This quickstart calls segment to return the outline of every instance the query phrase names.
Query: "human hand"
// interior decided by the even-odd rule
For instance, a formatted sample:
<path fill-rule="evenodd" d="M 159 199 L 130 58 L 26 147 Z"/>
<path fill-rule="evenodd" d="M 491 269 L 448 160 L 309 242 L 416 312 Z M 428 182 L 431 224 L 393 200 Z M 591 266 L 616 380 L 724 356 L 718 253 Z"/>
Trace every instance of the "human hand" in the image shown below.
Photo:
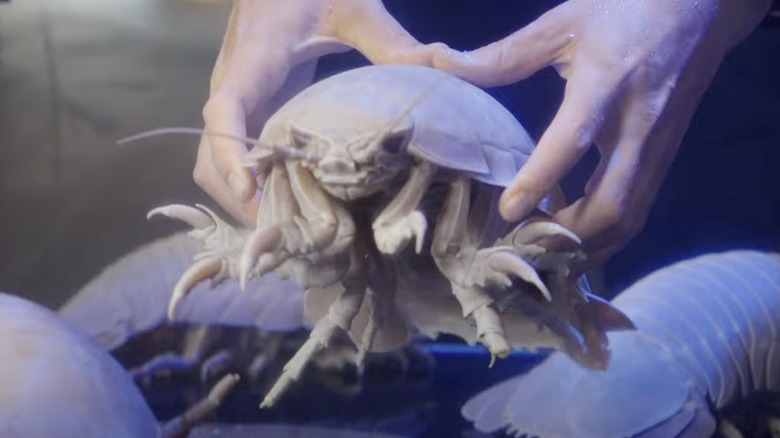
<path fill-rule="evenodd" d="M 203 109 L 206 131 L 257 137 L 266 119 L 288 99 L 312 82 L 317 57 L 356 48 L 373 63 L 411 63 L 431 66 L 433 54 L 446 48 L 443 44 L 423 45 L 411 36 L 385 9 L 379 0 L 235 0 L 223 42 L 211 77 L 210 96 Z M 234 140 L 205 136 L 201 139 L 193 175 L 197 184 L 234 216 L 246 224 L 253 224 L 257 208 L 257 184 L 251 172 L 240 162 L 247 148 Z"/>
<path fill-rule="evenodd" d="M 501 196 L 500 213 L 506 220 L 517 220 L 528 214 L 548 192 L 552 191 L 594 142 L 602 156 L 599 165 L 587 184 L 582 198 L 556 213 L 555 220 L 581 236 L 589 261 L 580 268 L 586 269 L 606 260 L 626 245 L 644 226 L 653 201 L 697 106 L 727 51 L 756 27 L 769 9 L 771 0 L 568 0 L 508 37 L 468 53 L 446 52 L 435 57 L 434 66 L 482 86 L 499 86 L 518 81 L 547 66 L 554 66 L 567 83 L 562 104 L 531 157 Z"/>

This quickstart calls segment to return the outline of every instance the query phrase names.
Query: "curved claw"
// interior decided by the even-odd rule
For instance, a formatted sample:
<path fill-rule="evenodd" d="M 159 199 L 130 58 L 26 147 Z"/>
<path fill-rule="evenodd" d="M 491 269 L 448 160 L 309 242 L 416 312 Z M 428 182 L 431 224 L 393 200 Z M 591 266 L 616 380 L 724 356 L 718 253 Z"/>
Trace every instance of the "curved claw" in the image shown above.
<path fill-rule="evenodd" d="M 428 227 L 428 223 L 423 213 L 419 211 L 414 211 L 409 214 L 394 222 L 380 226 L 374 226 L 374 232 L 375 238 L 379 251 L 386 254 L 394 254 L 404 248 L 413 237 L 415 240 L 415 251 L 417 254 L 421 253 L 426 231 Z"/>
<path fill-rule="evenodd" d="M 217 220 L 197 208 L 179 204 L 174 204 L 156 208 L 148 212 L 147 219 L 150 219 L 154 216 L 161 214 L 170 218 L 177 219 L 185 222 L 197 229 L 205 229 L 215 224 Z M 203 208 L 201 205 L 199 208 Z M 207 211 L 211 210 L 205 209 Z"/>
<path fill-rule="evenodd" d="M 535 285 L 540 291 L 547 301 L 552 301 L 551 293 L 542 281 L 533 267 L 516 255 L 506 251 L 497 251 L 487 257 L 487 263 L 490 268 L 497 271 L 516 275 L 522 279 Z"/>
<path fill-rule="evenodd" d="M 175 310 L 178 305 L 189 293 L 193 287 L 204 280 L 218 275 L 223 270 L 223 263 L 221 259 L 217 258 L 209 258 L 197 262 L 190 267 L 181 277 L 174 288 L 174 290 L 168 306 L 168 318 L 172 320 Z"/>
<path fill-rule="evenodd" d="M 225 223 L 224 222 L 215 212 L 206 206 L 202 204 L 199 203 L 195 203 L 196 207 L 204 212 L 211 220 L 215 224 Z"/>
<path fill-rule="evenodd" d="M 526 245 L 531 244 L 545 237 L 565 237 L 578 245 L 582 244 L 580 238 L 571 231 L 559 224 L 551 221 L 534 221 L 534 222 L 523 224 L 517 227 L 511 240 L 512 245 Z"/>
<path fill-rule="evenodd" d="M 412 224 L 410 224 L 412 233 L 415 237 L 415 250 L 416 254 L 420 254 L 422 252 L 422 248 L 426 231 L 428 226 L 427 220 L 423 214 L 418 211 L 414 211 L 411 215 L 410 219 Z"/>
<path fill-rule="evenodd" d="M 282 239 L 281 231 L 279 227 L 273 226 L 258 229 L 250 235 L 242 252 L 239 265 L 239 279 L 240 289 L 244 291 L 251 272 L 261 254 L 267 253 L 277 248 Z"/>

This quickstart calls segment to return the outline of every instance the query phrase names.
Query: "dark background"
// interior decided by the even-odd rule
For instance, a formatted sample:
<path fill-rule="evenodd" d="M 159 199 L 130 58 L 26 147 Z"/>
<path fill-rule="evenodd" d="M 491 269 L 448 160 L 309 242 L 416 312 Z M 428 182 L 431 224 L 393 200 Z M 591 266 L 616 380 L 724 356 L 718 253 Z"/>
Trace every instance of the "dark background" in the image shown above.
<path fill-rule="evenodd" d="M 0 290 L 20 294 L 55 308 L 109 262 L 142 243 L 171 232 L 178 226 L 168 221 L 147 222 L 143 217 L 150 208 L 170 202 L 209 202 L 190 179 L 197 140 L 189 137 L 164 137 L 121 148 L 113 142 L 124 135 L 163 125 L 201 125 L 200 108 L 206 96 L 208 79 L 220 43 L 229 5 L 169 0 L 120 0 L 106 3 L 95 0 L 72 1 L 24 0 L 0 6 Z M 678 156 L 662 188 L 645 231 L 606 266 L 606 285 L 612 294 L 652 270 L 692 255 L 738 247 L 779 249 L 780 240 L 780 28 L 762 28 L 729 55 L 700 106 Z M 559 3 L 551 1 L 467 0 L 413 1 L 387 0 L 387 7 L 415 36 L 425 42 L 441 40 L 458 49 L 474 48 L 503 36 Z M 492 92 L 518 116 L 534 138 L 539 138 L 561 100 L 563 83 L 550 68 L 522 82 Z M 576 194 L 598 159 L 594 151 L 565 183 L 567 192 Z M 324 59 L 319 66 L 323 75 L 364 61 L 355 53 Z"/>

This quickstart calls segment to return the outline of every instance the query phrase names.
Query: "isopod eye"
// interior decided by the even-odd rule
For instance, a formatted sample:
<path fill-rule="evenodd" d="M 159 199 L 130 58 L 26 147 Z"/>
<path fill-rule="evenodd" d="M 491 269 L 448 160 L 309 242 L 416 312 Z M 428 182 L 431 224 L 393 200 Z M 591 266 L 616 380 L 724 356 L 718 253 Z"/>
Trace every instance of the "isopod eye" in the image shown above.
<path fill-rule="evenodd" d="M 393 137 L 388 137 L 382 140 L 382 144 L 381 145 L 383 150 L 388 153 L 392 154 L 396 154 L 400 152 L 403 142 L 403 138 L 396 136 L 391 136 Z"/>
<path fill-rule="evenodd" d="M 290 131 L 289 132 L 292 146 L 298 149 L 304 149 L 312 143 L 314 139 L 314 135 L 311 133 L 305 130 L 295 126 L 290 126 Z"/>
<path fill-rule="evenodd" d="M 409 133 L 404 131 L 390 134 L 383 138 L 381 142 L 381 146 L 384 151 L 390 154 L 397 154 L 402 151 L 403 146 L 405 145 L 409 138 Z"/>

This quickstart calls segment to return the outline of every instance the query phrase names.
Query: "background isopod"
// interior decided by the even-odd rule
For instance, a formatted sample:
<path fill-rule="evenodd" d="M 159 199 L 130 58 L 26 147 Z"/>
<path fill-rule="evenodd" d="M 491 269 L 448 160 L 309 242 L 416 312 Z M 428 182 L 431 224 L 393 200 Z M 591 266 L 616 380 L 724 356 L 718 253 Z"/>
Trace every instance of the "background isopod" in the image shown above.
<path fill-rule="evenodd" d="M 780 383 L 780 255 L 742 250 L 702 256 L 670 266 L 645 277 L 612 301 L 636 323 L 638 331 L 609 334 L 613 360 L 605 372 L 594 372 L 578 366 L 563 355 L 556 353 L 529 373 L 496 385 L 473 398 L 463 407 L 463 413 L 480 431 L 494 431 L 505 428 L 516 436 L 601 438 L 634 437 L 655 438 L 711 436 L 716 431 L 717 423 L 712 411 L 721 409 L 756 392 L 778 390 Z M 730 426 L 722 432 L 732 438 L 737 432 Z"/>

